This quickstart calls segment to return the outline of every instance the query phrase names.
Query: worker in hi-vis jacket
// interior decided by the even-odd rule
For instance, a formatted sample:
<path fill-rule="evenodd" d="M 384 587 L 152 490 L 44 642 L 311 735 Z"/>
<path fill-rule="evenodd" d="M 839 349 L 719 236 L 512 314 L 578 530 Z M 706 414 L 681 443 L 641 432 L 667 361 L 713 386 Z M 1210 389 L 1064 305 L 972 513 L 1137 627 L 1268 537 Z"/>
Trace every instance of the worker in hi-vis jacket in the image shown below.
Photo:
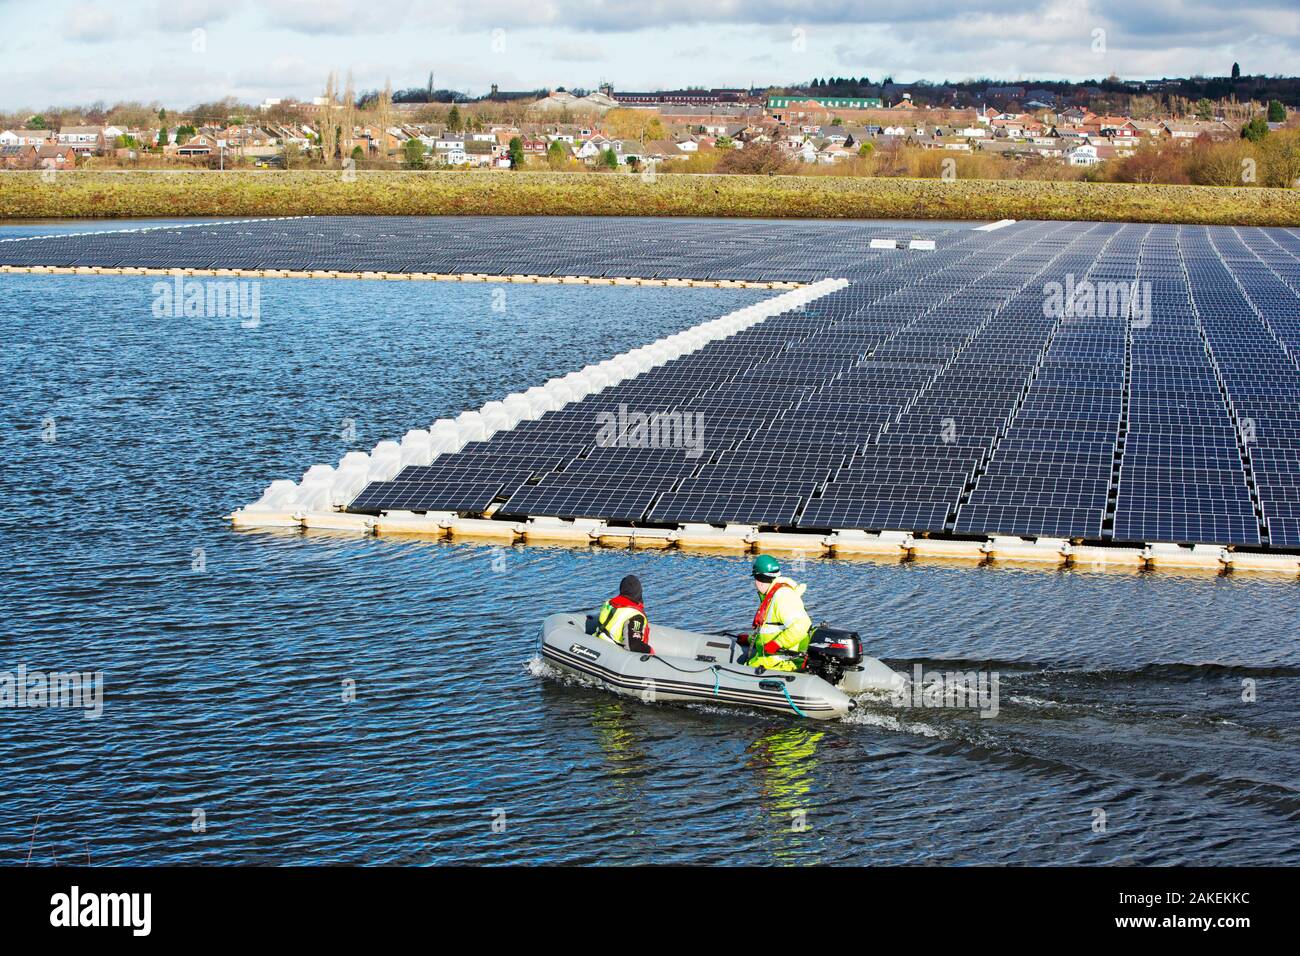
<path fill-rule="evenodd" d="M 812 623 L 801 598 L 807 587 L 781 575 L 781 565 L 775 557 L 763 554 L 754 559 L 752 571 L 756 589 L 760 595 L 760 604 L 753 621 L 753 631 L 747 636 L 741 635 L 740 643 L 751 648 L 745 664 L 770 670 L 795 671 L 804 668 Z"/>
<path fill-rule="evenodd" d="M 595 632 L 597 636 L 637 653 L 653 653 L 649 640 L 650 627 L 643 603 L 642 584 L 634 574 L 622 578 L 618 595 L 603 604 L 597 615 Z"/>

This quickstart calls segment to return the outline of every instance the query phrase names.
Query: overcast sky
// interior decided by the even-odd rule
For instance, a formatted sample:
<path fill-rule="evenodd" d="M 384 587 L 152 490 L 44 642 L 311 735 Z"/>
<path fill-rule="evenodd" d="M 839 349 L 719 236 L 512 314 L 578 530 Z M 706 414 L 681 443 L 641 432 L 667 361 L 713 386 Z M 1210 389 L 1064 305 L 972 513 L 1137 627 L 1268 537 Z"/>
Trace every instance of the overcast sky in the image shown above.
<path fill-rule="evenodd" d="M 593 88 L 603 80 L 625 90 L 709 86 L 779 85 L 829 75 L 959 80 L 972 78 L 1025 79 L 1226 75 L 1235 60 L 1246 73 L 1291 73 L 1300 59 L 1300 4 L 1293 0 L 1047 0 L 875 0 L 871 2 L 774 0 L 462 0 L 121 0 L 97 4 L 80 0 L 0 0 L 0 109 L 132 100 L 182 107 L 230 95 L 246 100 L 319 95 L 329 69 L 353 70 L 358 90 L 378 88 L 390 76 L 395 88 L 423 86 L 431 69 L 437 86 L 478 94 L 495 81 L 504 90 L 560 86 Z"/>

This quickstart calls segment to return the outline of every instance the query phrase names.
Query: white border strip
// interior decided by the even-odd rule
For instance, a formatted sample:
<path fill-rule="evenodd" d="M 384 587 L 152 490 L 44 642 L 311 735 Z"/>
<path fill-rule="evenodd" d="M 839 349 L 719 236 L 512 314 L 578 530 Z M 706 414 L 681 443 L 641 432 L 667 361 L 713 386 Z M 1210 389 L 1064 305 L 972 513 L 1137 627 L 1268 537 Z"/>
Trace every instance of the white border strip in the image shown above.
<path fill-rule="evenodd" d="M 428 465 L 440 455 L 454 453 L 473 441 L 481 441 L 589 396 L 785 312 L 791 311 L 849 285 L 848 279 L 825 279 L 743 308 L 569 374 L 464 413 L 455 418 L 437 420 L 427 429 L 409 430 L 400 441 L 383 440 L 370 452 L 348 452 L 336 466 L 320 464 L 307 469 L 300 481 L 274 480 L 257 501 L 237 511 L 242 526 L 256 526 L 258 514 L 266 514 L 269 524 L 283 524 L 283 516 L 344 510 L 370 482 L 390 480 L 408 465 Z"/>
<path fill-rule="evenodd" d="M 1018 220 L 1010 219 L 1005 219 L 990 223 L 975 228 L 974 231 L 980 231 L 991 232 L 1015 224 Z"/>
<path fill-rule="evenodd" d="M 222 220 L 139 227 L 130 229 L 121 229 L 99 230 L 84 232 L 70 232 L 0 239 L 0 242 L 12 242 L 85 236 L 92 236 L 133 233 L 141 233 L 153 231 L 226 225 L 236 225 L 259 222 L 270 222 L 314 218 L 310 215 L 296 216 L 266 217 L 232 220 Z"/>

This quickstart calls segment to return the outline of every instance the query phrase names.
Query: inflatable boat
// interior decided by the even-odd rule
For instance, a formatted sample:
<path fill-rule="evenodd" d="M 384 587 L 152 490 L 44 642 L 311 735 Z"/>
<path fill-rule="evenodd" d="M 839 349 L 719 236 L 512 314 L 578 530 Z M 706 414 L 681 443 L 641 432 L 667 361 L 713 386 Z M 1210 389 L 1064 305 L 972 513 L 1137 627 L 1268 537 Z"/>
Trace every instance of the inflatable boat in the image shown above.
<path fill-rule="evenodd" d="M 697 633 L 653 624 L 650 641 L 654 655 L 633 652 L 595 635 L 595 616 L 560 612 L 543 620 L 540 651 L 545 661 L 567 673 L 647 701 L 677 701 L 734 705 L 775 711 L 816 719 L 841 719 L 856 707 L 853 697 L 867 692 L 892 693 L 905 686 L 905 678 L 874 658 L 863 656 L 857 633 L 818 626 L 810 642 L 807 668 L 796 673 L 748 667 L 742 663 L 745 650 L 732 636 Z"/>

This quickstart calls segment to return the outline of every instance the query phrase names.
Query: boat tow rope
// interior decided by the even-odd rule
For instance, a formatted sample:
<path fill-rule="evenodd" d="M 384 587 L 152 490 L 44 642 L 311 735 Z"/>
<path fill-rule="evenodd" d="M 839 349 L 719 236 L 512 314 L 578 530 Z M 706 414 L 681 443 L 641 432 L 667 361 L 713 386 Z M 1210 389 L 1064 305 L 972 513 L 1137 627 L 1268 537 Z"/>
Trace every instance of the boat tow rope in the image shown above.
<path fill-rule="evenodd" d="M 796 715 L 805 718 L 808 717 L 794 702 L 788 690 L 786 678 L 778 677 L 776 680 L 789 706 Z M 771 679 L 758 674 L 752 675 L 747 674 L 738 676 L 750 677 L 759 681 L 761 686 L 762 681 Z M 715 665 L 710 669 L 714 671 L 715 687 L 714 693 L 716 697 L 718 690 L 718 685 L 717 666 Z"/>
<path fill-rule="evenodd" d="M 778 680 L 779 685 L 792 711 L 798 716 L 806 718 L 807 715 L 803 713 L 793 701 L 784 680 Z M 716 665 L 712 665 L 709 669 L 713 676 L 714 680 L 714 697 L 718 696 L 720 680 L 719 677 L 719 669 Z M 758 675 L 753 675 L 757 679 L 761 682 L 764 678 Z M 751 675 L 742 675 L 748 677 Z"/>
<path fill-rule="evenodd" d="M 780 684 L 782 691 L 785 696 L 788 703 L 792 710 L 800 717 L 807 717 L 794 703 L 789 693 L 785 682 L 781 680 Z"/>

